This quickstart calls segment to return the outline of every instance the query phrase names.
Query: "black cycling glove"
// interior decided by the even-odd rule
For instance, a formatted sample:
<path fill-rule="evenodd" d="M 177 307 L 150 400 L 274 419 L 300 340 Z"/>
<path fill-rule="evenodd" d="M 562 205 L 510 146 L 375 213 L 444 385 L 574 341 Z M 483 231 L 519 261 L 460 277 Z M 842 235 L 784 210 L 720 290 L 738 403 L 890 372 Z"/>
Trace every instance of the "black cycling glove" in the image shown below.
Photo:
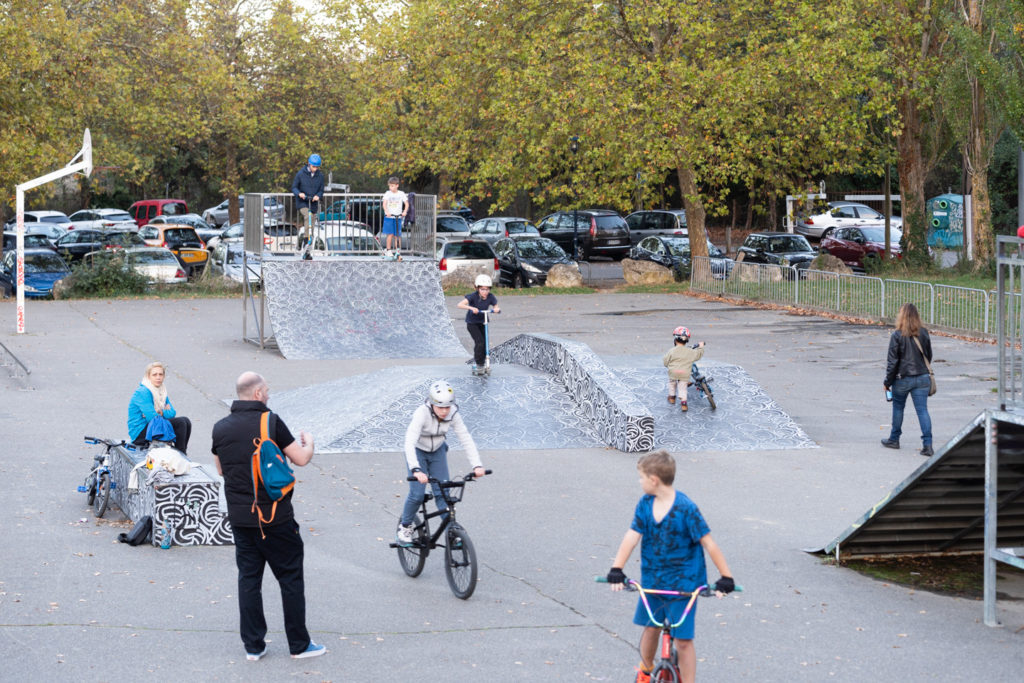
<path fill-rule="evenodd" d="M 627 578 L 622 569 L 621 568 L 613 567 L 608 573 L 606 577 L 607 582 L 611 584 L 621 584 L 626 582 Z"/>
<path fill-rule="evenodd" d="M 732 577 L 722 577 L 714 584 L 714 590 L 727 594 L 735 590 L 735 583 Z"/>

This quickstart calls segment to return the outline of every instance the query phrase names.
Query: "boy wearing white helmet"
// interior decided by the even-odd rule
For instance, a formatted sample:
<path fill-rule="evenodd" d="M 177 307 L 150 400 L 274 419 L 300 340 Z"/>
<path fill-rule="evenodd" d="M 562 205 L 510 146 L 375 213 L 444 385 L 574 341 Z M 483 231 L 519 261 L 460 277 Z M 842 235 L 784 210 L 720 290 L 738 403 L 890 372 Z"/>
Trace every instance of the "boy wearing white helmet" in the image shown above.
<path fill-rule="evenodd" d="M 409 489 L 396 535 L 396 543 L 407 548 L 412 545 L 415 515 L 423 500 L 429 476 L 443 482 L 449 479 L 446 436 L 450 427 L 454 430 L 465 450 L 475 477 L 481 477 L 485 474 L 476 445 L 463 420 L 454 401 L 454 391 L 448 382 L 439 379 L 430 385 L 426 402 L 415 410 L 405 436 L 404 450 L 409 472 L 417 480 L 409 482 Z M 434 497 L 438 510 L 442 511 L 448 509 L 439 486 L 433 485 Z"/>
<path fill-rule="evenodd" d="M 691 368 L 694 363 L 703 357 L 705 342 L 700 342 L 697 348 L 690 348 L 687 344 L 690 339 L 690 332 L 685 326 L 679 326 L 673 331 L 674 345 L 672 349 L 663 356 L 663 365 L 668 368 L 668 403 L 675 404 L 677 393 L 680 397 L 681 408 L 682 412 L 688 412 L 687 397 L 687 388 L 690 384 Z"/>
<path fill-rule="evenodd" d="M 481 311 L 492 308 L 495 313 L 500 313 L 496 298 L 491 292 L 492 280 L 488 275 L 480 274 L 475 279 L 475 291 L 467 295 L 457 304 L 458 308 L 467 310 L 466 319 L 467 329 L 474 342 L 474 373 L 485 364 L 486 346 L 484 326 L 484 316 Z"/>

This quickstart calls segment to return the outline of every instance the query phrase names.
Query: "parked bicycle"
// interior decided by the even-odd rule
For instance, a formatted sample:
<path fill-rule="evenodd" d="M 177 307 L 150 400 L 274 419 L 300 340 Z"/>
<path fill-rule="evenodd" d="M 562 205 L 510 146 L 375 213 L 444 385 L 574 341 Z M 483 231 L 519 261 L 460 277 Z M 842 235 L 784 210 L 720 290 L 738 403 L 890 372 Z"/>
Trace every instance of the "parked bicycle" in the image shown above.
<path fill-rule="evenodd" d="M 705 584 L 690 592 L 650 589 L 642 587 L 637 581 L 627 578 L 625 584 L 626 590 L 639 592 L 641 601 L 645 608 L 651 625 L 661 629 L 659 650 L 659 657 L 650 674 L 650 682 L 655 683 L 678 683 L 682 680 L 678 666 L 677 653 L 671 631 L 681 626 L 688 617 L 698 596 L 709 597 L 716 594 L 713 588 Z M 677 622 L 672 623 L 666 615 L 660 622 L 654 615 L 647 599 L 647 594 L 653 594 L 674 597 L 680 600 L 687 599 L 687 603 L 682 615 Z M 605 577 L 597 576 L 594 581 L 604 583 L 608 582 Z M 743 591 L 742 586 L 736 585 L 734 591 Z"/>
<path fill-rule="evenodd" d="M 108 508 L 111 491 L 117 485 L 112 479 L 110 468 L 110 453 L 113 448 L 120 447 L 134 448 L 123 440 L 119 442 L 111 441 L 94 437 L 87 436 L 83 438 L 86 443 L 93 445 L 101 445 L 105 448 L 94 457 L 93 466 L 83 485 L 79 486 L 77 491 L 87 493 L 87 504 L 93 506 L 97 518 L 102 518 Z"/>
<path fill-rule="evenodd" d="M 712 378 L 706 377 L 700 370 L 696 363 L 691 364 L 691 381 L 696 387 L 701 395 L 706 398 L 710 406 L 711 410 L 716 410 L 717 407 L 713 392 L 710 385 Z M 691 346 L 696 349 L 698 345 L 695 344 Z"/>
<path fill-rule="evenodd" d="M 468 475 L 448 481 L 441 481 L 432 477 L 427 482 L 439 488 L 448 508 L 427 513 L 427 503 L 435 496 L 429 491 L 425 494 L 421 507 L 421 512 L 414 519 L 413 542 L 411 546 L 402 546 L 392 542 L 389 547 L 397 548 L 400 564 L 407 575 L 414 578 L 420 575 L 430 551 L 443 546 L 446 577 L 453 594 L 464 601 L 474 593 L 478 572 L 478 565 L 474 547 L 466 531 L 456 520 L 456 506 L 462 499 L 466 483 L 475 480 L 471 471 Z M 441 517 L 440 523 L 435 531 L 431 532 L 430 519 Z M 485 474 L 491 474 L 492 470 L 485 470 Z M 416 478 L 409 476 L 407 480 L 412 481 Z"/>

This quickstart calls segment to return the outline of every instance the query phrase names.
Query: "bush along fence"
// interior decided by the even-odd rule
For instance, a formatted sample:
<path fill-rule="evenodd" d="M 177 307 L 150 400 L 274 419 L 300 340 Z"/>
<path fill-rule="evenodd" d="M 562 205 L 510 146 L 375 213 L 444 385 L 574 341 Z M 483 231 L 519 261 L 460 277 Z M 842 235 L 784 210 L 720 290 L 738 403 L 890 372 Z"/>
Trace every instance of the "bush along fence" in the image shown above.
<path fill-rule="evenodd" d="M 998 329 L 998 295 L 996 291 L 941 285 L 924 282 L 889 279 L 853 274 L 845 274 L 784 266 L 737 262 L 728 277 L 713 271 L 708 257 L 694 257 L 690 284 L 691 290 L 729 297 L 816 309 L 842 314 L 880 320 L 893 320 L 902 303 L 914 303 L 925 323 L 982 335 L 995 335 Z M 1019 334 L 1021 322 L 1021 293 L 1006 293 L 1006 322 L 1010 333 Z"/>

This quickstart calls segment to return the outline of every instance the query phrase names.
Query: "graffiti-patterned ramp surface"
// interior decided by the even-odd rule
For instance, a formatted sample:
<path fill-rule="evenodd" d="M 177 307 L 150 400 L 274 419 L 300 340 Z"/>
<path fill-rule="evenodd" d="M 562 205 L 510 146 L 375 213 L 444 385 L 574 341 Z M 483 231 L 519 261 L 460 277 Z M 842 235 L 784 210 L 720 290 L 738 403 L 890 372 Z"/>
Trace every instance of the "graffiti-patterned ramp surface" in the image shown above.
<path fill-rule="evenodd" d="M 263 261 L 265 298 L 273 333 L 282 355 L 289 359 L 432 358 L 462 358 L 468 355 L 456 336 L 440 284 L 436 263 L 426 259 L 391 262 L 372 257 L 344 257 L 304 261 L 295 259 Z"/>
<path fill-rule="evenodd" d="M 606 448 L 597 424 L 550 374 L 513 364 L 496 364 L 490 378 L 472 377 L 462 364 L 442 366 L 407 366 L 391 368 L 280 393 L 272 396 L 271 408 L 280 413 L 292 430 L 305 429 L 315 435 L 318 453 L 401 452 L 405 430 L 413 410 L 424 401 L 430 381 L 443 378 L 452 383 L 463 416 L 480 449 L 488 450 Z M 673 452 L 696 451 L 754 451 L 817 447 L 814 443 L 745 370 L 736 365 L 703 363 L 706 374 L 713 377 L 718 407 L 714 412 L 691 389 L 689 413 L 685 414 L 665 402 L 665 372 L 658 357 L 616 357 L 607 363 L 648 406 L 655 420 L 654 448 L 665 448 Z M 452 448 L 459 449 L 457 438 L 451 435 Z"/>

